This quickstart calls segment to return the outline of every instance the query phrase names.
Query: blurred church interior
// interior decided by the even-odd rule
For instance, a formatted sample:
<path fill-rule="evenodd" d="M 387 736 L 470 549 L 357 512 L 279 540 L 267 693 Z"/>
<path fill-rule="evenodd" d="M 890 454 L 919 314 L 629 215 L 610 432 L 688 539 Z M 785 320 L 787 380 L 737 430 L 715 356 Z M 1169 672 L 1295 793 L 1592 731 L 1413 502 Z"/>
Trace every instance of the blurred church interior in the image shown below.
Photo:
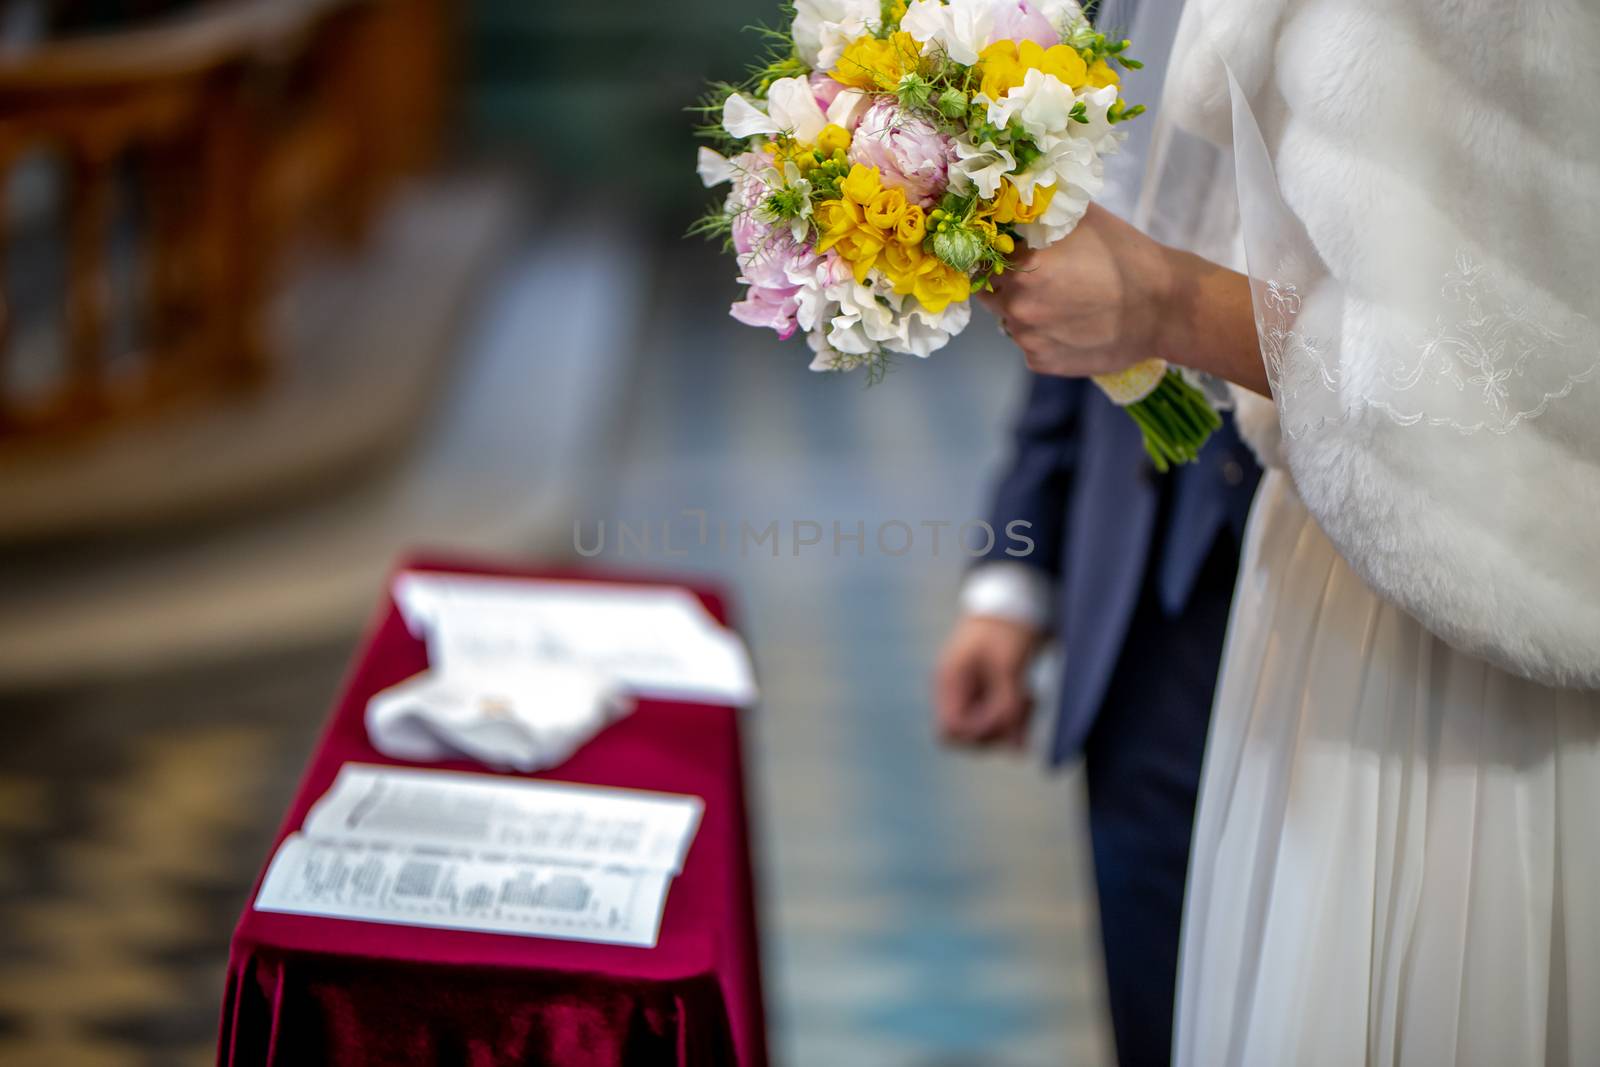
<path fill-rule="evenodd" d="M 738 72 L 751 43 L 742 26 L 779 13 L 738 0 L 593 4 L 538 0 L 10 0 L 0 5 L 0 1063 L 57 1067 L 212 1063 L 227 939 L 347 662 L 396 558 L 419 547 L 518 560 L 574 562 L 574 523 L 669 521 L 694 508 L 734 523 L 964 520 L 978 509 L 1022 375 L 992 327 L 876 386 L 806 373 L 807 353 L 726 319 L 735 270 L 719 249 L 681 239 L 706 196 L 693 175 L 690 105 L 708 73 Z M 604 558 L 597 566 L 713 573 L 733 590 L 765 692 L 746 730 L 774 1056 L 780 1064 L 1032 1067 L 1110 1063 L 1078 777 L 1047 778 L 1029 759 L 960 757 L 937 749 L 927 721 L 927 676 L 965 561 L 958 556 L 739 556 L 700 546 L 682 557 Z"/>

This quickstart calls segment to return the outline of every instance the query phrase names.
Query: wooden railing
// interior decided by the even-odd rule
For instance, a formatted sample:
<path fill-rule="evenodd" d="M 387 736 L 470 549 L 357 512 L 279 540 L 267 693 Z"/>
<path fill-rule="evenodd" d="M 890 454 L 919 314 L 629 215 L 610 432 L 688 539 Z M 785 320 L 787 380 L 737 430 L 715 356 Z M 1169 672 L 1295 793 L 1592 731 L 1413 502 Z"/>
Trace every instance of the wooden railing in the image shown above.
<path fill-rule="evenodd" d="M 432 157 L 441 123 L 447 50 L 444 0 L 236 0 L 203 6 L 177 21 L 113 34 L 48 42 L 0 57 L 0 193 L 13 171 L 45 156 L 63 181 L 59 217 L 41 222 L 65 252 L 64 278 L 51 306 L 27 308 L 30 315 L 61 316 L 60 347 L 46 374 L 18 365 L 18 311 L 8 287 L 0 291 L 0 443 L 82 432 L 159 409 L 181 398 L 213 397 L 262 383 L 274 367 L 271 340 L 263 334 L 263 308 L 290 247 L 313 230 L 358 243 L 394 177 Z M 0 286 L 31 270 L 22 233 L 3 233 L 7 213 L 0 204 Z M 132 277 L 112 273 L 112 250 L 131 252 Z"/>

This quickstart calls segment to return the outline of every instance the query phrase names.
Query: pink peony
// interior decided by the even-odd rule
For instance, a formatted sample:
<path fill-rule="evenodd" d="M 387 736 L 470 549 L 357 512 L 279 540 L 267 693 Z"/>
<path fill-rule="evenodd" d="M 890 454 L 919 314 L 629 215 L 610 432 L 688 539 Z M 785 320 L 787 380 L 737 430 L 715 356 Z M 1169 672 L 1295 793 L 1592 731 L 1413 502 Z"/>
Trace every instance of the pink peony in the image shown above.
<path fill-rule="evenodd" d="M 1032 41 L 1046 48 L 1062 43 L 1061 36 L 1042 13 L 1027 0 L 1006 0 L 995 9 L 993 37 L 997 40 Z"/>
<path fill-rule="evenodd" d="M 911 201 L 926 206 L 936 203 L 948 185 L 948 169 L 956 159 L 953 143 L 925 119 L 905 111 L 892 99 L 880 99 L 868 108 L 855 131 L 848 157 L 855 163 L 878 167 L 884 184 L 902 189 Z"/>

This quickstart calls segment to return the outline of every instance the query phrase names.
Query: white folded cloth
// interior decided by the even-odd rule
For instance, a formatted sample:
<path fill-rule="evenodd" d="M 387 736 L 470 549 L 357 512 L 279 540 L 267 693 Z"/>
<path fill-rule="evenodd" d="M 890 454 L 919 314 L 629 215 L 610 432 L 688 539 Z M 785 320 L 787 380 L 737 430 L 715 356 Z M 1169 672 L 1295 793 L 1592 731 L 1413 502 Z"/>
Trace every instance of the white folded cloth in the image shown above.
<path fill-rule="evenodd" d="M 424 762 L 466 757 L 496 768 L 530 772 L 560 764 L 605 726 L 631 711 L 632 701 L 619 684 L 603 674 L 580 665 L 555 661 L 523 660 L 516 665 L 472 670 L 424 671 L 371 697 L 366 710 L 366 729 L 375 748 L 393 758 Z"/>

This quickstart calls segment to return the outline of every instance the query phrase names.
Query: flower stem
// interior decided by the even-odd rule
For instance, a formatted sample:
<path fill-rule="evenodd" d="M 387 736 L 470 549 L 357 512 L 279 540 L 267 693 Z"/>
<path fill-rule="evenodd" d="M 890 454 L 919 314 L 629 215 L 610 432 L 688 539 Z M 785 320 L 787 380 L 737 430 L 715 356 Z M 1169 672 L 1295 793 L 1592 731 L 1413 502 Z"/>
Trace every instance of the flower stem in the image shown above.
<path fill-rule="evenodd" d="M 1192 385 L 1177 370 L 1169 370 L 1151 394 L 1124 408 L 1141 429 L 1147 454 L 1158 471 L 1166 472 L 1173 464 L 1193 463 L 1207 440 L 1221 425 L 1221 419 L 1202 393 Z"/>

